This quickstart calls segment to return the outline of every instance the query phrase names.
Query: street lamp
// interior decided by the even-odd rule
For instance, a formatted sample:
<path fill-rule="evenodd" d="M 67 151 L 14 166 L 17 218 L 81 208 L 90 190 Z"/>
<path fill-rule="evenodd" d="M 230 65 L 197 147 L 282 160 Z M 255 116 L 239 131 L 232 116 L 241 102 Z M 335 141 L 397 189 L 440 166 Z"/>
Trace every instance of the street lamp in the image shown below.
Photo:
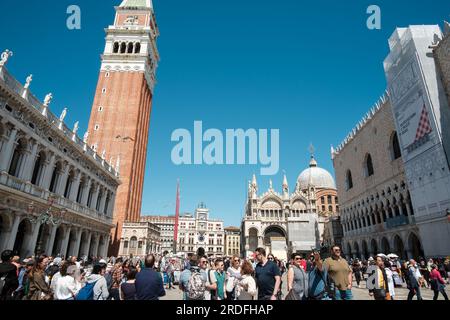
<path fill-rule="evenodd" d="M 65 209 L 53 211 L 54 198 L 49 196 L 48 201 L 48 209 L 41 213 L 36 216 L 34 213 L 34 202 L 31 202 L 28 208 L 28 220 L 33 224 L 39 225 L 39 229 L 43 225 L 51 225 L 56 226 L 60 224 L 63 220 L 64 215 L 67 211 Z M 37 244 L 35 250 L 36 257 L 39 251 L 40 251 L 42 234 L 39 234 Z"/>

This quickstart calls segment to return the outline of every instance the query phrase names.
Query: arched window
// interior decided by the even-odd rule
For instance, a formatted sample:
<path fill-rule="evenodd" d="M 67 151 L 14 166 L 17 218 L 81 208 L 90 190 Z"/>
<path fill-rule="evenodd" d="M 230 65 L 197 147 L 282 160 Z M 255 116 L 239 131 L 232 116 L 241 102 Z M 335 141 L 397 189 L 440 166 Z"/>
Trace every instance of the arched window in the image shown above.
<path fill-rule="evenodd" d="M 19 176 L 23 161 L 24 161 L 25 153 L 27 146 L 27 142 L 26 140 L 22 138 L 23 139 L 19 139 L 13 153 L 13 155 L 8 172 L 11 175 L 17 177 Z"/>
<path fill-rule="evenodd" d="M 346 177 L 346 189 L 349 190 L 353 188 L 353 185 L 352 174 L 350 170 L 347 170 Z"/>
<path fill-rule="evenodd" d="M 365 166 L 366 176 L 369 177 L 373 175 L 374 174 L 374 170 L 373 165 L 372 158 L 370 154 L 367 154 L 365 162 Z"/>
<path fill-rule="evenodd" d="M 35 185 L 40 185 L 40 182 L 42 174 L 44 168 L 44 164 L 46 159 L 46 156 L 44 152 L 42 150 L 38 155 L 36 160 L 31 181 L 32 184 Z"/>
<path fill-rule="evenodd" d="M 135 249 L 137 246 L 137 238 L 134 236 L 130 238 L 130 247 L 131 249 Z"/>
<path fill-rule="evenodd" d="M 123 54 L 126 53 L 126 49 L 127 49 L 126 43 L 121 43 L 120 52 L 121 53 Z"/>
<path fill-rule="evenodd" d="M 397 132 L 394 132 L 391 139 L 391 149 L 392 159 L 395 160 L 401 157 L 401 151 L 399 142 Z"/>
<path fill-rule="evenodd" d="M 132 54 L 133 52 L 133 43 L 130 42 L 128 45 L 128 48 L 127 52 L 128 54 Z"/>
<path fill-rule="evenodd" d="M 120 43 L 116 42 L 115 41 L 113 49 L 113 53 L 118 53 L 119 51 L 119 44 Z"/>
<path fill-rule="evenodd" d="M 135 48 L 135 53 L 138 54 L 140 53 L 141 47 L 140 43 L 136 43 Z"/>

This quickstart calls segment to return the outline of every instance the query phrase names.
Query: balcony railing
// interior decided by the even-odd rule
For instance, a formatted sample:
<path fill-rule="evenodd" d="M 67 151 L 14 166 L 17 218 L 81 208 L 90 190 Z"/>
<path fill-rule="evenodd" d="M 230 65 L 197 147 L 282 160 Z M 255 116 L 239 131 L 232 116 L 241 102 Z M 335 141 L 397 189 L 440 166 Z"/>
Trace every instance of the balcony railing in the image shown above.
<path fill-rule="evenodd" d="M 65 198 L 60 195 L 52 193 L 37 186 L 13 176 L 10 175 L 4 172 L 0 172 L 0 184 L 19 191 L 32 196 L 45 200 L 47 200 L 50 196 L 54 199 L 54 203 L 66 209 L 74 212 L 82 216 L 89 218 L 94 218 L 98 221 L 100 221 L 108 224 L 112 224 L 112 218 L 105 215 L 97 211 L 82 205 L 69 199 Z"/>
<path fill-rule="evenodd" d="M 409 217 L 401 215 L 403 216 L 399 216 L 392 218 L 390 218 L 386 220 L 386 225 L 387 229 L 390 229 L 395 228 L 400 226 L 409 224 L 408 218 Z"/>
<path fill-rule="evenodd" d="M 58 129 L 58 131 L 75 144 L 78 145 L 80 149 L 84 151 L 85 145 L 82 139 L 76 135 L 74 136 L 72 130 L 67 127 L 65 123 L 60 123 L 60 119 L 53 114 L 50 110 L 47 110 L 47 121 L 58 128 L 61 124 L 61 130 Z M 3 79 L 5 85 L 11 90 L 18 95 L 22 96 L 25 90 L 22 84 L 18 81 L 9 73 L 5 67 L 1 68 L 0 80 L 0 84 L 2 79 Z M 115 168 L 108 163 L 97 154 L 93 149 L 86 145 L 87 148 L 84 152 L 92 158 L 99 166 L 104 168 L 107 171 L 114 175 L 117 175 Z M 37 111 L 42 114 L 44 109 L 44 105 L 29 91 L 26 96 L 26 99 L 31 107 Z"/>

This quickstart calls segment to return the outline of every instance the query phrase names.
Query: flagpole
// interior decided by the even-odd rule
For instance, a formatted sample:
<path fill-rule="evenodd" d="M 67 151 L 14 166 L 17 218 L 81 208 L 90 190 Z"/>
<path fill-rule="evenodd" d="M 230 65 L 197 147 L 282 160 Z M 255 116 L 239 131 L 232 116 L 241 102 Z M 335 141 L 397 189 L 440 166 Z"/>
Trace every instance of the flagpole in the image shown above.
<path fill-rule="evenodd" d="M 179 216 L 180 200 L 180 186 L 179 179 L 177 179 L 177 187 L 176 202 L 175 217 L 174 236 L 174 246 L 173 250 L 175 255 L 177 253 L 177 249 L 178 233 Z"/>

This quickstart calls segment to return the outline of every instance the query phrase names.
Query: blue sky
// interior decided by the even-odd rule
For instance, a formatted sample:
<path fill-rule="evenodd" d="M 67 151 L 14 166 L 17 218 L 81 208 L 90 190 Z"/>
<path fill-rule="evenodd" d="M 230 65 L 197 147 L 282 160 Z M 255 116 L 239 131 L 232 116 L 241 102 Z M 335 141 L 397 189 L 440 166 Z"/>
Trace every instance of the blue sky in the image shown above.
<path fill-rule="evenodd" d="M 200 201 L 204 201 L 211 210 L 211 216 L 224 219 L 226 225 L 239 225 L 244 209 L 247 182 L 254 173 L 259 173 L 259 166 L 174 166 L 169 155 L 174 145 L 170 140 L 172 131 L 178 128 L 192 129 L 195 120 L 202 120 L 204 128 L 216 128 L 224 131 L 229 128 L 255 128 L 280 129 L 280 172 L 272 178 L 276 189 L 281 190 L 282 170 L 286 171 L 291 190 L 295 187 L 296 178 L 309 162 L 308 145 L 314 143 L 318 164 L 333 173 L 329 145 L 337 145 L 385 90 L 386 85 L 382 63 L 388 51 L 387 40 L 395 28 L 415 24 L 442 24 L 443 19 L 449 19 L 450 2 L 446 0 L 420 1 L 379 1 L 351 0 L 347 1 L 249 0 L 210 1 L 153 0 L 161 35 L 158 44 L 161 57 L 151 119 L 148 160 L 146 172 L 142 212 L 146 214 L 173 214 L 175 209 L 176 180 L 181 179 L 181 211 L 192 212 Z M 100 55 L 104 48 L 104 28 L 114 22 L 114 8 L 121 0 L 90 1 L 86 0 L 29 0 L 19 6 L 14 1 L 3 1 L 0 25 L 0 50 L 11 49 L 15 53 L 7 67 L 22 83 L 30 72 L 34 77 L 31 89 L 41 99 L 49 92 L 53 93 L 52 109 L 58 116 L 66 105 L 69 109 L 66 120 L 70 127 L 76 120 L 80 121 L 80 132 L 86 131 L 100 65 Z M 79 5 L 82 13 L 82 30 L 71 31 L 66 28 L 66 8 L 73 3 Z M 382 30 L 368 30 L 366 8 L 372 4 L 380 5 L 382 15 Z M 258 177 L 260 190 L 266 191 L 270 177 Z"/>

